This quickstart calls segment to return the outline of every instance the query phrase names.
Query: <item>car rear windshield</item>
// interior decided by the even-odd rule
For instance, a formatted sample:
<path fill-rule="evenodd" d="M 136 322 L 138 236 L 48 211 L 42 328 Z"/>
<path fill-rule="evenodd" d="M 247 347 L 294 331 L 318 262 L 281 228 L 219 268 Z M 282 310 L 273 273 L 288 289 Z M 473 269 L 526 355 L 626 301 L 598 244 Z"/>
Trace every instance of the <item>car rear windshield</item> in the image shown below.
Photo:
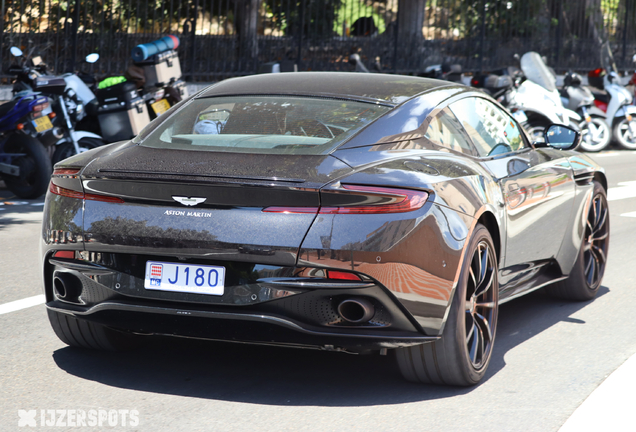
<path fill-rule="evenodd" d="M 388 111 L 390 107 L 376 104 L 343 100 L 303 97 L 269 96 L 243 96 L 195 99 L 164 121 L 141 142 L 142 146 L 161 148 L 200 151 L 235 152 L 273 154 L 302 154 L 315 155 L 328 153 L 363 127 Z"/>

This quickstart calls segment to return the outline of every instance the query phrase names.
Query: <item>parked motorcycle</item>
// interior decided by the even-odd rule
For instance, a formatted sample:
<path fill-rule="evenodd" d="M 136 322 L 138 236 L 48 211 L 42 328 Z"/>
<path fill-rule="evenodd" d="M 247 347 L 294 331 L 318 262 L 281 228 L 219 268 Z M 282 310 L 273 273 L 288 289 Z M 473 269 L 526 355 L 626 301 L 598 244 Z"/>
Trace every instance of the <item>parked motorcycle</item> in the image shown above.
<path fill-rule="evenodd" d="M 631 104 L 634 99 L 631 93 L 622 85 L 609 43 L 604 43 L 601 49 L 602 68 L 596 69 L 588 73 L 588 81 L 595 99 L 596 106 L 606 113 L 607 122 L 612 128 L 612 137 L 623 147 L 629 149 L 636 149 L 636 107 Z"/>
<path fill-rule="evenodd" d="M 37 198 L 46 192 L 52 171 L 50 156 L 43 142 L 53 146 L 57 138 L 53 134 L 54 126 L 52 121 L 55 117 L 47 97 L 30 93 L 21 93 L 14 96 L 13 100 L 0 105 L 0 176 L 10 191 L 20 198 Z"/>
<path fill-rule="evenodd" d="M 556 87 L 556 76 L 549 70 L 541 56 L 535 52 L 527 52 L 520 58 L 520 67 L 526 79 L 519 84 L 516 92 L 512 94 L 511 105 L 522 107 L 528 117 L 526 129 L 533 139 L 543 140 L 543 131 L 548 124 L 553 123 L 566 125 L 578 130 L 582 120 L 581 116 L 574 111 L 563 107 L 559 92 Z"/>
<path fill-rule="evenodd" d="M 25 56 L 19 48 L 11 47 L 11 53 L 17 58 L 23 57 L 21 64 L 10 65 L 9 73 L 16 77 L 13 87 L 14 94 L 25 91 L 30 92 L 39 92 L 53 99 L 53 109 L 57 116 L 62 119 L 63 123 L 60 127 L 62 134 L 60 138 L 56 143 L 56 148 L 51 159 L 53 164 L 73 155 L 105 144 L 100 135 L 92 132 L 76 130 L 75 126 L 86 116 L 85 108 L 87 103 L 95 97 L 91 90 L 77 75 L 69 73 L 59 76 L 47 75 L 46 65 L 39 57 Z"/>
<path fill-rule="evenodd" d="M 582 80 L 580 75 L 571 71 L 565 74 L 563 87 L 559 91 L 563 105 L 568 108 L 577 112 L 583 117 L 584 121 L 580 126 L 582 137 L 581 148 L 586 151 L 591 152 L 597 152 L 607 147 L 610 143 L 612 135 L 611 129 L 608 124 L 606 114 L 594 104 L 595 98 L 590 89 L 582 85 Z"/>
<path fill-rule="evenodd" d="M 439 79 L 454 82 L 462 83 L 462 69 L 461 65 L 457 64 L 451 64 L 443 63 L 441 64 L 431 65 L 425 68 L 424 72 L 418 74 L 423 77 Z"/>
<path fill-rule="evenodd" d="M 471 85 L 486 91 L 511 112 L 512 114 L 528 133 L 533 141 L 542 141 L 544 128 L 550 124 L 561 124 L 573 127 L 578 130 L 582 119 L 576 112 L 563 107 L 559 94 L 556 88 L 556 78 L 547 68 L 541 57 L 536 53 L 530 52 L 521 57 L 521 69 L 511 67 L 496 71 L 497 74 L 481 75 L 474 76 L 471 80 Z"/>

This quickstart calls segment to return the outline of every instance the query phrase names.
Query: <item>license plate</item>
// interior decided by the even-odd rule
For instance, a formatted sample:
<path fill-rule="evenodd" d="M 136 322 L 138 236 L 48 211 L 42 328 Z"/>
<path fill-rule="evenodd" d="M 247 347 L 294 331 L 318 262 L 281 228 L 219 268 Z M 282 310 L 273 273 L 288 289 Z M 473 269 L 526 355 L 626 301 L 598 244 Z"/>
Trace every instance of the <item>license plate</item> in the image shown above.
<path fill-rule="evenodd" d="M 525 113 L 525 112 L 519 110 L 512 113 L 513 117 L 520 123 L 526 122 L 528 119 Z"/>
<path fill-rule="evenodd" d="M 161 262 L 148 261 L 146 265 L 144 287 L 150 290 L 157 290 L 188 293 L 215 295 L 219 296 L 224 294 L 224 286 L 225 268 L 220 266 L 196 265 L 191 265 Z"/>
<path fill-rule="evenodd" d="M 158 116 L 167 111 L 170 107 L 169 103 L 166 99 L 162 99 L 158 101 L 151 104 L 151 106 L 153 109 L 156 115 Z"/>
<path fill-rule="evenodd" d="M 32 121 L 32 122 L 35 127 L 36 132 L 41 133 L 53 128 L 53 126 L 48 116 L 42 116 Z"/>

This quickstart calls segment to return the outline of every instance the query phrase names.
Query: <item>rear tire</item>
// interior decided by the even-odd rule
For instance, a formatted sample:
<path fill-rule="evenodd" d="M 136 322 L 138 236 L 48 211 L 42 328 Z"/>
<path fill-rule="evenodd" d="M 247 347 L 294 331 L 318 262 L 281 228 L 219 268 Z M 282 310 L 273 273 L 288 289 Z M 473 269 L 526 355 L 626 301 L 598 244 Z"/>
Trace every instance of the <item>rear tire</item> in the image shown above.
<path fill-rule="evenodd" d="M 609 243 L 610 226 L 609 215 L 605 190 L 599 183 L 595 181 L 592 201 L 587 215 L 584 235 L 577 259 L 567 279 L 549 286 L 546 290 L 551 296 L 568 300 L 587 301 L 595 297 L 600 287 L 606 266 Z"/>
<path fill-rule="evenodd" d="M 36 139 L 27 135 L 15 133 L 8 140 L 5 147 L 6 153 L 23 153 L 27 155 L 13 159 L 12 164 L 20 167 L 20 174 L 18 177 L 6 175 L 2 177 L 8 189 L 18 197 L 28 199 L 38 198 L 46 192 L 52 172 L 52 165 L 47 151 L 43 145 Z"/>
<path fill-rule="evenodd" d="M 60 340 L 69 346 L 99 350 L 114 351 L 122 351 L 134 349 L 140 337 L 135 335 L 118 331 L 102 325 L 79 319 L 71 315 L 66 314 L 47 309 L 48 318 L 55 333 Z"/>
<path fill-rule="evenodd" d="M 463 263 L 460 279 L 452 301 L 451 308 L 441 339 L 431 343 L 398 349 L 394 350 L 398 367 L 405 379 L 412 382 L 463 386 L 471 386 L 477 384 L 484 376 L 491 358 L 495 338 L 498 310 L 498 299 L 497 260 L 491 236 L 486 228 L 481 224 L 477 225 L 466 249 L 466 258 Z"/>
<path fill-rule="evenodd" d="M 52 158 L 53 165 L 65 159 L 75 155 L 75 148 L 72 142 L 67 142 L 57 146 Z M 86 137 L 80 139 L 78 143 L 81 153 L 101 146 L 106 144 L 106 143 L 98 139 Z"/>

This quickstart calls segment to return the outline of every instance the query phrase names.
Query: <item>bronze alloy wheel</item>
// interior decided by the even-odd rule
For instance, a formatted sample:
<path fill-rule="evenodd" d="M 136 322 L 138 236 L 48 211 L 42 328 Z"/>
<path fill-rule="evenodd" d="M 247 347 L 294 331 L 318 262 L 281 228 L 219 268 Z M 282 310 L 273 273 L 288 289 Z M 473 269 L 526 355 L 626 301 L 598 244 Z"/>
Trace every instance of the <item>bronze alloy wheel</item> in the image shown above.
<path fill-rule="evenodd" d="M 590 289 L 597 289 L 601 281 L 604 274 L 607 258 L 607 252 L 609 241 L 609 217 L 607 203 L 604 194 L 596 194 L 593 199 L 588 214 L 583 245 L 583 257 L 585 278 Z"/>
<path fill-rule="evenodd" d="M 409 381 L 425 383 L 465 386 L 475 385 L 484 378 L 492 353 L 496 330 L 498 311 L 498 283 L 497 260 L 491 235 L 483 225 L 478 224 L 475 228 L 472 236 L 466 247 L 466 259 L 463 264 L 461 276 L 454 294 L 448 318 L 441 339 L 434 342 L 395 350 L 397 364 L 403 376 Z"/>
<path fill-rule="evenodd" d="M 554 297 L 572 300 L 585 301 L 593 299 L 596 295 L 601 285 L 606 266 L 608 254 L 610 233 L 610 221 L 606 193 L 601 184 L 595 181 L 593 185 L 593 191 L 584 228 L 583 237 L 577 260 L 571 270 L 567 279 L 547 287 L 547 292 Z"/>
<path fill-rule="evenodd" d="M 474 252 L 469 271 L 469 276 L 466 290 L 465 311 L 466 345 L 470 361 L 475 369 L 480 369 L 489 357 L 491 352 L 494 339 L 494 329 L 496 325 L 497 313 L 497 304 L 493 286 L 495 281 L 495 267 L 492 253 L 490 253 L 490 245 L 485 241 L 481 241 Z"/>

